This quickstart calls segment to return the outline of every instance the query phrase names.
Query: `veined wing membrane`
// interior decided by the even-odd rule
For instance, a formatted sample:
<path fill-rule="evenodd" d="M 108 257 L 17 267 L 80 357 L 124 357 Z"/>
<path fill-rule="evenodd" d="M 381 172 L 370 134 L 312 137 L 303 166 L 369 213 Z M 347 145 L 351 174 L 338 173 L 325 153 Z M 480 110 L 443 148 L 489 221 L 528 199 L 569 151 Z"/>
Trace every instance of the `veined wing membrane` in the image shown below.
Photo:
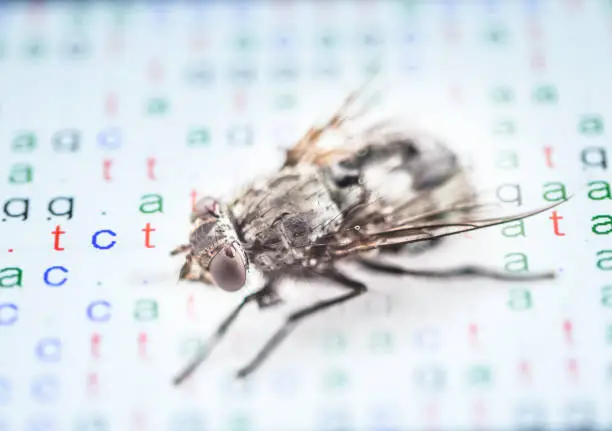
<path fill-rule="evenodd" d="M 330 243 L 331 255 L 335 257 L 341 257 L 356 253 L 363 252 L 386 246 L 413 243 L 462 233 L 502 224 L 527 218 L 549 210 L 565 202 L 564 200 L 545 207 L 534 210 L 503 217 L 479 219 L 466 219 L 465 221 L 449 222 L 411 223 L 382 228 L 377 226 L 360 229 L 359 234 L 349 238 L 341 238 L 335 243 Z"/>

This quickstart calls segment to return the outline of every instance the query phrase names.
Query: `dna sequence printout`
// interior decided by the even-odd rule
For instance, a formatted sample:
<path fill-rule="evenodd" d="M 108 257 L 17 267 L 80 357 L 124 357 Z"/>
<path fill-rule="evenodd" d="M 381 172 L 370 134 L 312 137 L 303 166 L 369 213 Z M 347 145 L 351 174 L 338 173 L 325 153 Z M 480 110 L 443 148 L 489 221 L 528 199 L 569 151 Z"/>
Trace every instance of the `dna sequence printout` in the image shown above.
<path fill-rule="evenodd" d="M 610 124 L 612 117 L 612 2 L 603 0 L 413 1 L 284 1 L 118 2 L 8 2 L 0 4 L 0 431 L 221 430 L 579 430 L 612 428 L 612 210 Z M 279 170 L 288 149 L 314 124 L 329 117 L 347 95 L 375 75 L 388 85 L 380 95 L 404 113 L 408 126 L 423 127 L 456 146 L 467 167 L 491 166 L 480 183 L 511 213 L 562 203 L 534 217 L 447 238 L 431 250 L 388 256 L 390 261 L 415 270 L 436 270 L 478 265 L 510 274 L 556 273 L 554 280 L 508 281 L 479 277 L 437 278 L 376 273 L 347 262 L 344 271 L 369 286 L 367 294 L 299 322 L 256 372 L 241 380 L 236 375 L 259 351 L 292 312 L 344 291 L 324 281 L 285 280 L 279 288 L 280 304 L 261 309 L 254 302 L 246 306 L 203 364 L 180 386 L 171 381 L 210 341 L 217 327 L 245 297 L 262 286 L 262 274 L 250 271 L 245 289 L 231 293 L 207 284 L 178 279 L 185 255 L 170 256 L 170 250 L 189 241 L 191 209 L 203 195 L 229 200 L 254 177 Z"/>

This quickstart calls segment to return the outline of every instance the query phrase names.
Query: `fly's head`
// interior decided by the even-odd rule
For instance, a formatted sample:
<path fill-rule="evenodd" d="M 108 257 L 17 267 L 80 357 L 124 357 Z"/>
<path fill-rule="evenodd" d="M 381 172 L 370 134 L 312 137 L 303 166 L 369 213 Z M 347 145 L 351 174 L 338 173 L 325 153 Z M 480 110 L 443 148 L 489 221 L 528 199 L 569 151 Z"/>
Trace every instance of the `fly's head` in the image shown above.
<path fill-rule="evenodd" d="M 217 286 L 227 291 L 233 292 L 239 290 L 245 285 L 248 268 L 248 259 L 239 239 L 235 226 L 232 222 L 229 210 L 221 201 L 210 197 L 204 197 L 197 202 L 191 217 L 194 228 L 190 237 L 191 253 L 192 257 L 213 282 Z"/>

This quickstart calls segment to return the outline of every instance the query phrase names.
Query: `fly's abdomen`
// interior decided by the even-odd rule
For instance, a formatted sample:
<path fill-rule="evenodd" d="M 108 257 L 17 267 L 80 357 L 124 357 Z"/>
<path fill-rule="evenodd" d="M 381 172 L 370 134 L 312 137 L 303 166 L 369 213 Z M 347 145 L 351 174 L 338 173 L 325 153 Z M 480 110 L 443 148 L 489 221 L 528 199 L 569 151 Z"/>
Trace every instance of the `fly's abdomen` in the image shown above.
<path fill-rule="evenodd" d="M 363 146 L 359 151 L 326 169 L 327 174 L 336 189 L 334 197 L 341 209 L 348 208 L 365 199 L 368 203 L 363 213 L 393 214 L 401 218 L 414 214 L 433 210 L 441 203 L 447 201 L 449 193 L 453 199 L 458 195 L 470 195 L 471 188 L 455 154 L 442 143 L 430 138 L 403 138 L 392 136 Z"/>

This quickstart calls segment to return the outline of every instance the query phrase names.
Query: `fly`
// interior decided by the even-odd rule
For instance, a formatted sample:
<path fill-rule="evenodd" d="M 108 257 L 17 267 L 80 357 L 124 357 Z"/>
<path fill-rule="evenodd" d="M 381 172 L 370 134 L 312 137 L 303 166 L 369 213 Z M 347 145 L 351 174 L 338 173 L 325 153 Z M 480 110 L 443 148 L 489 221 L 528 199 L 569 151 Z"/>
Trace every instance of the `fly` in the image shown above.
<path fill-rule="evenodd" d="M 391 129 L 384 122 L 369 128 L 335 148 L 325 150 L 320 144 L 323 136 L 331 130 L 339 131 L 360 114 L 348 114 L 360 92 L 356 91 L 349 95 L 341 106 L 322 127 L 313 126 L 286 154 L 284 162 L 277 171 L 252 183 L 230 201 L 207 197 L 198 201 L 191 216 L 193 227 L 188 243 L 174 249 L 170 255 L 185 253 L 185 260 L 178 278 L 214 285 L 230 292 L 237 292 L 245 285 L 249 269 L 254 268 L 263 275 L 265 282 L 260 289 L 245 297 L 220 324 L 205 347 L 174 380 L 175 385 L 181 384 L 203 363 L 246 305 L 254 302 L 262 310 L 282 302 L 276 289 L 284 278 L 306 280 L 316 278 L 325 279 L 346 290 L 337 297 L 317 302 L 290 314 L 285 322 L 246 366 L 236 373 L 241 379 L 254 372 L 300 322 L 313 315 L 363 295 L 369 290 L 363 282 L 348 275 L 339 267 L 342 262 L 352 261 L 371 271 L 388 274 L 443 278 L 478 276 L 511 281 L 551 279 L 555 272 L 521 275 L 473 265 L 454 268 L 431 270 L 408 268 L 386 262 L 381 258 L 388 253 L 396 253 L 418 242 L 433 247 L 443 237 L 519 220 L 547 211 L 563 202 L 510 216 L 479 217 L 478 212 L 490 206 L 480 201 L 478 190 L 471 182 L 469 172 L 447 146 L 435 138 Z"/>

